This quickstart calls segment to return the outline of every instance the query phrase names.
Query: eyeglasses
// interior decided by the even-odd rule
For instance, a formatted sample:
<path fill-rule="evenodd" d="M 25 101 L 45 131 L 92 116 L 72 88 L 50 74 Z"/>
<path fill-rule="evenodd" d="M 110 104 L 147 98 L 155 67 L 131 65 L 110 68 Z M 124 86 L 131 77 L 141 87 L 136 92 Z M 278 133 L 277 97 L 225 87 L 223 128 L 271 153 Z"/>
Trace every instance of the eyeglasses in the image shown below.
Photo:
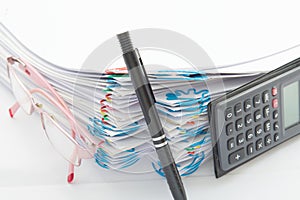
<path fill-rule="evenodd" d="M 40 115 L 43 130 L 49 141 L 56 151 L 65 159 L 69 162 L 69 170 L 67 180 L 70 184 L 74 179 L 74 166 L 81 166 L 81 159 L 86 159 L 93 158 L 95 152 L 103 142 L 103 141 L 94 138 L 85 131 L 77 122 L 65 102 L 56 91 L 35 68 L 24 61 L 20 59 L 12 57 L 7 57 L 7 64 L 8 76 L 10 80 L 13 93 L 17 101 L 9 110 L 10 116 L 13 118 L 16 112 L 21 108 L 30 116 L 36 110 Z M 46 111 L 41 103 L 37 102 L 37 98 L 34 98 L 33 95 L 37 96 L 45 100 L 45 103 L 50 104 L 51 109 L 51 113 Z"/>

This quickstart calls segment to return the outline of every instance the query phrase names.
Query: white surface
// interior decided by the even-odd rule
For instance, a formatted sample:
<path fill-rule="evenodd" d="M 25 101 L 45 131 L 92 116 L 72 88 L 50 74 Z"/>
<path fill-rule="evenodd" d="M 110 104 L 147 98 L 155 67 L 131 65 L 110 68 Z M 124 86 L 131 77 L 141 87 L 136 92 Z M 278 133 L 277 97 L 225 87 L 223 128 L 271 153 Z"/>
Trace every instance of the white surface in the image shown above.
<path fill-rule="evenodd" d="M 205 49 L 216 64 L 228 64 L 253 58 L 277 51 L 300 43 L 300 30 L 297 25 L 300 15 L 298 2 L 283 1 L 279 3 L 271 1 L 245 3 L 240 1 L 211 1 L 205 4 L 198 1 L 112 1 L 75 3 L 71 1 L 50 1 L 46 3 L 41 1 L 7 1 L 1 0 L 0 19 L 24 44 L 39 55 L 57 64 L 65 66 L 80 66 L 89 53 L 106 39 L 118 33 L 126 30 L 149 27 L 166 28 L 179 32 L 193 39 Z M 121 199 L 172 199 L 166 184 L 163 180 L 103 183 L 92 177 L 99 177 L 101 169 L 92 162 L 85 162 L 81 168 L 77 170 L 76 184 L 68 185 L 65 181 L 65 176 L 67 169 L 66 163 L 54 152 L 42 133 L 38 116 L 27 116 L 20 111 L 14 120 L 9 119 L 7 108 L 14 103 L 14 98 L 1 86 L 0 91 L 1 96 L 0 117 L 1 124 L 0 131 L 1 136 L 0 145 L 0 199 Z M 214 177 L 207 177 L 189 178 L 184 180 L 189 199 L 299 199 L 300 160 L 298 156 L 300 152 L 300 138 L 296 137 L 292 140 L 256 159 L 217 181 Z"/>

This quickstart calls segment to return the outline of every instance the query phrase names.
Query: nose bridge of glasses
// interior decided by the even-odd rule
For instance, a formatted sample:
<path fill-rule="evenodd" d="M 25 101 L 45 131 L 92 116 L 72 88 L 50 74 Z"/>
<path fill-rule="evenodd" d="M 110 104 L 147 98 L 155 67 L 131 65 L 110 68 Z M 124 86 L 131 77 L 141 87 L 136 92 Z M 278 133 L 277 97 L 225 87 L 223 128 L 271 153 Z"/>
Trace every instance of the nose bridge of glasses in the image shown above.
<path fill-rule="evenodd" d="M 36 93 L 40 94 L 47 98 L 50 102 L 60 110 L 62 111 L 62 113 L 66 116 L 62 116 L 62 117 L 66 117 L 66 119 L 70 125 L 74 133 L 74 138 L 76 134 L 77 135 L 79 136 L 77 137 L 84 136 L 84 138 L 88 137 L 86 134 L 82 135 L 78 132 L 84 132 L 80 126 L 79 128 L 79 126 L 74 118 L 70 113 L 66 111 L 66 109 L 50 95 L 41 89 L 37 88 L 35 88 L 30 91 L 31 94 Z M 41 110 L 43 106 L 44 105 L 38 102 L 35 102 L 34 98 L 33 97 L 33 101 L 35 105 L 35 106 Z M 53 114 L 49 114 L 52 119 L 55 120 L 55 115 Z M 88 140 L 91 140 L 89 137 Z"/>
<path fill-rule="evenodd" d="M 69 112 L 67 112 L 66 108 L 57 101 L 49 94 L 45 91 L 39 88 L 34 88 L 30 90 L 31 95 L 32 94 L 36 93 L 41 95 L 47 99 L 51 104 L 59 109 L 69 118 L 70 116 Z M 39 105 L 40 106 L 36 106 L 42 108 L 42 104 L 37 102 L 35 103 Z"/>
<path fill-rule="evenodd" d="M 69 110 L 67 109 L 62 105 L 58 102 L 50 95 L 45 91 L 39 88 L 33 88 L 35 89 L 31 89 L 30 92 L 32 94 L 36 93 L 41 95 L 47 99 L 51 104 L 59 109 L 64 114 L 68 121 L 72 124 L 74 123 L 72 119 L 72 116 L 69 111 L 68 113 Z M 41 109 L 43 108 L 43 104 L 38 102 L 35 102 L 35 98 L 32 98 L 32 100 L 34 104 L 37 108 Z"/>
<path fill-rule="evenodd" d="M 28 66 L 26 70 L 28 70 L 30 73 L 30 75 L 33 80 L 37 84 L 41 87 L 47 90 L 51 93 L 51 96 L 55 97 L 56 100 L 70 113 L 67 106 L 65 102 L 56 91 L 48 82 L 35 68 L 28 64 L 25 65 Z"/>

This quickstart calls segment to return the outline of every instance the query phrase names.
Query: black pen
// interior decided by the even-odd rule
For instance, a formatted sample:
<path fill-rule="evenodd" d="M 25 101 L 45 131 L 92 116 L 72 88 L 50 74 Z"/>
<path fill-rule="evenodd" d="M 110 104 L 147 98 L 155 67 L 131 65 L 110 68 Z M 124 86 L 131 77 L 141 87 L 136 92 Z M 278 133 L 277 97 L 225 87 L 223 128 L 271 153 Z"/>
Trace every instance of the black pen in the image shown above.
<path fill-rule="evenodd" d="M 170 189 L 174 199 L 177 200 L 185 200 L 187 199 L 184 187 L 169 146 L 155 105 L 155 98 L 149 81 L 144 67 L 140 56 L 137 49 L 134 49 L 130 38 L 129 32 L 125 32 L 117 35 L 119 41 L 122 49 L 124 61 L 125 61 L 130 77 L 140 104 L 142 111 L 150 133 L 152 138 L 153 142 L 155 148 Z"/>

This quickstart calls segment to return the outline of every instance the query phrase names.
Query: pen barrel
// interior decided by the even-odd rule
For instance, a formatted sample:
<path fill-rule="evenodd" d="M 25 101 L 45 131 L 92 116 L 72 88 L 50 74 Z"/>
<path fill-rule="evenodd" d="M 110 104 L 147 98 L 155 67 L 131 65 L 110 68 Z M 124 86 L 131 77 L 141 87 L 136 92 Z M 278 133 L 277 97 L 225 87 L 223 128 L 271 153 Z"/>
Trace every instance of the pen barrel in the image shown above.
<path fill-rule="evenodd" d="M 131 79 L 144 116 L 146 122 L 153 141 L 154 147 L 156 148 L 157 154 L 159 159 L 166 178 L 174 199 L 177 200 L 183 200 L 187 199 L 182 181 L 174 160 L 163 129 L 157 110 L 155 104 L 155 98 L 152 91 L 150 83 L 148 81 L 146 73 L 141 65 L 140 59 L 135 51 L 131 51 L 123 54 L 123 57 L 127 67 Z"/>
<path fill-rule="evenodd" d="M 185 200 L 187 199 L 184 187 L 182 182 L 181 177 L 177 169 L 177 167 L 173 159 L 169 145 L 166 145 L 160 148 L 156 148 L 157 154 L 161 162 L 162 168 L 164 172 L 171 192 L 174 199 L 177 200 Z"/>

